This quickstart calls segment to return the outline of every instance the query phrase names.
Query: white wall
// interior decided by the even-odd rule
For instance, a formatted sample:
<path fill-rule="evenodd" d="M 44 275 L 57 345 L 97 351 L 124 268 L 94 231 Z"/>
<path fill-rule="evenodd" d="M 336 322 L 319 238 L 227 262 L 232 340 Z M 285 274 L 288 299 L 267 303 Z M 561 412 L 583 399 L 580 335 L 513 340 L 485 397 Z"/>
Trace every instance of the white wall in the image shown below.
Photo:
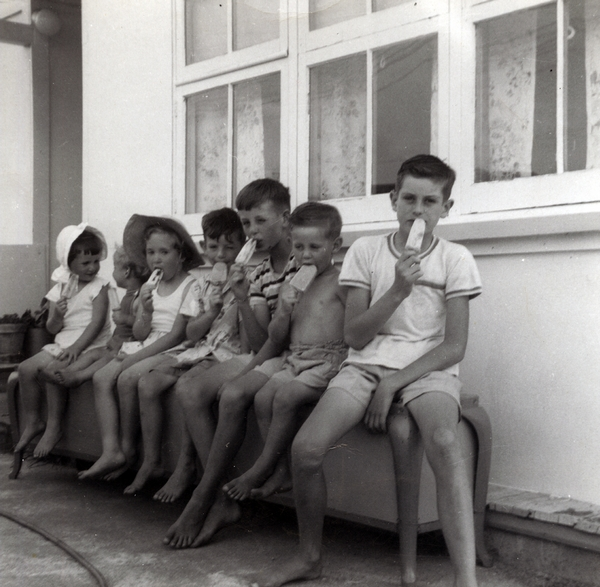
<path fill-rule="evenodd" d="M 83 108 L 84 130 L 83 153 L 83 219 L 104 232 L 110 247 L 122 241 L 122 232 L 128 218 L 134 213 L 163 215 L 171 213 L 172 171 L 172 85 L 171 2 L 167 0 L 148 0 L 140 1 L 104 0 L 100 2 L 82 2 L 83 83 Z M 103 265 L 102 274 L 110 275 L 110 262 Z"/>
<path fill-rule="evenodd" d="M 472 303 L 471 343 L 461 370 L 466 389 L 479 394 L 492 419 L 494 434 L 492 483 L 600 503 L 600 477 L 597 472 L 600 459 L 600 317 L 598 301 L 600 287 L 600 236 L 597 232 L 591 237 L 587 234 L 546 237 L 488 240 L 484 245 L 467 243 L 475 252 L 484 282 L 484 294 Z M 83 217 L 104 231 L 110 243 L 120 241 L 124 223 L 132 213 L 163 214 L 171 213 L 172 165 L 172 138 L 171 3 L 165 0 L 83 2 L 84 138 Z M 511 223 L 527 224 L 526 219 L 507 220 L 508 233 Z"/>

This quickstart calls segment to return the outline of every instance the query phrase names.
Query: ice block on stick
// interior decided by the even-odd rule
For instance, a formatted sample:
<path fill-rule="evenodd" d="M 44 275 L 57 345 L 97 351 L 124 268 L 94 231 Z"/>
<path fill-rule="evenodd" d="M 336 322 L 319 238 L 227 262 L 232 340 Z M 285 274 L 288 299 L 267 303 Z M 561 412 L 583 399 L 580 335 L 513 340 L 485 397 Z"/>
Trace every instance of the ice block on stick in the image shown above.
<path fill-rule="evenodd" d="M 78 283 L 79 277 L 75 274 L 71 274 L 69 277 L 68 282 L 63 286 L 62 291 L 62 297 L 69 299 L 73 297 L 77 293 L 78 287 Z"/>
<path fill-rule="evenodd" d="M 255 251 L 256 245 L 255 239 L 249 239 L 244 245 L 238 254 L 234 262 L 238 264 L 244 265 L 248 264 L 252 257 Z"/>
<path fill-rule="evenodd" d="M 414 220 L 406 244 L 406 249 L 412 249 L 418 252 L 420 252 L 425 232 L 426 224 L 423 219 L 418 218 Z"/>
<path fill-rule="evenodd" d="M 152 273 L 148 279 L 147 284 L 153 289 L 157 288 L 162 277 L 163 273 L 162 269 L 156 268 Z"/>
<path fill-rule="evenodd" d="M 301 292 L 305 292 L 311 284 L 315 278 L 317 273 L 317 268 L 313 265 L 302 265 L 296 274 L 291 278 L 290 283 L 297 291 Z"/>
<path fill-rule="evenodd" d="M 214 285 L 220 286 L 224 285 L 227 280 L 228 273 L 228 269 L 226 264 L 222 262 L 216 262 L 213 266 L 211 272 L 210 278 L 210 282 Z"/>

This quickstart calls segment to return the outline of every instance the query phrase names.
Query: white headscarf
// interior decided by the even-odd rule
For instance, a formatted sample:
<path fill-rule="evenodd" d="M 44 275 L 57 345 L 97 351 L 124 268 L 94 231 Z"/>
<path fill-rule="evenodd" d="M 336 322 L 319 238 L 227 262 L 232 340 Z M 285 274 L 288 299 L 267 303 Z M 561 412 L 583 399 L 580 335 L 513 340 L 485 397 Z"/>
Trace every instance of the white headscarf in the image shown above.
<path fill-rule="evenodd" d="M 56 245 L 56 256 L 60 266 L 54 270 L 51 276 L 52 281 L 59 283 L 67 283 L 71 274 L 68 264 L 68 257 L 72 246 L 75 240 L 86 230 L 96 235 L 102 244 L 102 250 L 100 254 L 100 260 L 106 259 L 107 253 L 107 247 L 105 239 L 100 231 L 90 226 L 87 223 L 83 222 L 78 225 L 69 225 L 62 229 L 57 238 Z"/>

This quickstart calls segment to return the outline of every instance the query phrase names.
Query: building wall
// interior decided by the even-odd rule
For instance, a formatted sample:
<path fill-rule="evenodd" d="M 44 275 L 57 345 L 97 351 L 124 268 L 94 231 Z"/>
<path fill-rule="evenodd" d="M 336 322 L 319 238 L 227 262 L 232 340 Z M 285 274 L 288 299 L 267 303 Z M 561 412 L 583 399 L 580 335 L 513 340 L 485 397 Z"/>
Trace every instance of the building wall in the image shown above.
<path fill-rule="evenodd" d="M 467 390 L 481 394 L 481 402 L 490 413 L 494 430 L 492 483 L 600 503 L 600 487 L 596 473 L 600 455 L 600 432 L 597 422 L 600 411 L 599 381 L 600 315 L 598 304 L 600 253 L 599 233 L 562 234 L 559 226 L 549 235 L 531 228 L 519 217 L 505 221 L 502 230 L 510 235 L 512 225 L 519 222 L 519 238 L 471 234 L 464 242 L 475 253 L 485 285 L 484 294 L 472 302 L 471 341 L 461 372 Z M 97 224 L 112 242 L 119 240 L 124 224 L 131 213 L 166 214 L 171 212 L 172 160 L 172 54 L 170 2 L 148 0 L 142 10 L 119 0 L 106 0 L 101 3 L 83 3 L 84 141 L 83 218 Z M 461 221 L 454 219 L 452 228 L 440 227 L 440 234 L 456 238 L 461 232 Z"/>

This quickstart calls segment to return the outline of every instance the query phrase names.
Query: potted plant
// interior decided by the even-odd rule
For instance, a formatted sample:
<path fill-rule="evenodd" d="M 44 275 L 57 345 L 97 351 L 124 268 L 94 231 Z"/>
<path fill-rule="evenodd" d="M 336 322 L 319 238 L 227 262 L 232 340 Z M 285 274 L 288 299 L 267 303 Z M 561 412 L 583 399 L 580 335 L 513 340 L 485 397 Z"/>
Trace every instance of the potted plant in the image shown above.
<path fill-rule="evenodd" d="M 18 361 L 21 356 L 25 334 L 33 320 L 32 312 L 28 309 L 23 315 L 13 314 L 6 314 L 0 317 L 0 363 L 10 363 Z"/>

